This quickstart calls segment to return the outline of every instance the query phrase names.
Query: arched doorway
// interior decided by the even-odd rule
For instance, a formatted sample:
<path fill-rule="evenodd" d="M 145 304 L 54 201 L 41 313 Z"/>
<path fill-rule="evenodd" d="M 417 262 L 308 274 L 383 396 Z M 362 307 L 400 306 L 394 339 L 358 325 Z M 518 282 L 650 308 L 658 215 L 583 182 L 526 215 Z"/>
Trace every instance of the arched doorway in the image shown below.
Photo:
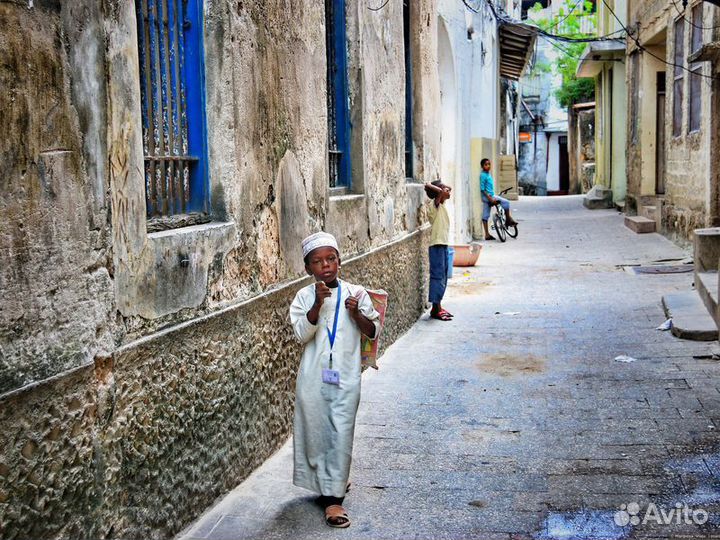
<path fill-rule="evenodd" d="M 450 233 L 451 241 L 455 241 L 456 235 L 455 210 L 462 208 L 461 191 L 457 178 L 458 166 L 458 104 L 457 87 L 453 52 L 445 21 L 440 17 L 438 21 L 438 74 L 440 85 L 441 110 L 440 123 L 440 172 L 442 181 L 453 188 L 453 196 L 447 204 L 450 217 Z"/>

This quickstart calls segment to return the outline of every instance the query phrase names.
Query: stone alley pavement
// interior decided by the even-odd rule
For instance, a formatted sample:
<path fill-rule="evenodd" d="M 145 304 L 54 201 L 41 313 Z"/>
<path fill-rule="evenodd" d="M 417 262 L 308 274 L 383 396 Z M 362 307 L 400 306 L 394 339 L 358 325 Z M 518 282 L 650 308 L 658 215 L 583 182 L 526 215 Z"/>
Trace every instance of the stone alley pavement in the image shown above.
<path fill-rule="evenodd" d="M 430 321 L 425 314 L 408 333 L 385 352 L 379 371 L 365 373 L 353 457 L 352 486 L 345 503 L 353 525 L 344 531 L 327 527 L 311 493 L 292 486 L 292 441 L 180 535 L 185 539 L 479 539 L 525 539 L 720 538 L 720 362 L 712 359 L 718 343 L 685 342 L 655 328 L 664 322 L 661 295 L 691 289 L 693 273 L 641 275 L 624 268 L 668 259 L 681 260 L 689 254 L 658 234 L 636 235 L 624 227 L 622 216 L 613 210 L 588 211 L 577 197 L 559 198 L 526 198 L 514 205 L 521 236 L 504 244 L 486 242 L 477 266 L 464 272 L 456 267 L 444 306 L 456 315 L 453 322 Z M 618 355 L 628 355 L 636 361 L 615 361 Z M 685 504 L 697 514 L 680 515 Z"/>

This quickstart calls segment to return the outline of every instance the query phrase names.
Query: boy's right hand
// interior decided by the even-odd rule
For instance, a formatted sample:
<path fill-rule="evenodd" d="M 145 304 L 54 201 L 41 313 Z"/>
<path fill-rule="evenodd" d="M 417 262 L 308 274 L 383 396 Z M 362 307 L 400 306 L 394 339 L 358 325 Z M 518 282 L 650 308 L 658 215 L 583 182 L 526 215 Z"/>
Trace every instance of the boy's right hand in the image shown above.
<path fill-rule="evenodd" d="M 331 291 L 329 287 L 322 281 L 315 282 L 315 304 L 317 307 L 321 307 L 323 303 L 325 298 L 329 298 L 331 295 Z"/>

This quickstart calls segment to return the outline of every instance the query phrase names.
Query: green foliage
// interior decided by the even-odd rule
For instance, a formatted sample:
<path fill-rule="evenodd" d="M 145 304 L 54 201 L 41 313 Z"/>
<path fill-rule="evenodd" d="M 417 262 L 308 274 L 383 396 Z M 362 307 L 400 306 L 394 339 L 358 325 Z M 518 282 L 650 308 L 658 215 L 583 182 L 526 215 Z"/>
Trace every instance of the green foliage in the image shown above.
<path fill-rule="evenodd" d="M 595 91 L 595 83 L 594 79 L 584 78 L 579 79 L 573 76 L 569 81 L 563 83 L 561 87 L 556 90 L 556 96 L 561 107 L 567 108 L 576 103 L 580 103 L 593 100 Z"/>
<path fill-rule="evenodd" d="M 595 84 L 593 79 L 578 79 L 575 75 L 579 59 L 586 46 L 586 43 L 574 43 L 551 41 L 552 44 L 560 53 L 557 63 L 553 64 L 552 69 L 562 77 L 562 86 L 556 90 L 556 97 L 562 107 L 568 107 L 575 103 L 594 100 Z M 547 32 L 574 38 L 586 38 L 597 34 L 590 34 L 582 32 L 583 22 L 589 20 L 595 29 L 597 22 L 597 14 L 592 12 L 593 4 L 587 0 L 581 0 L 576 4 L 571 4 L 569 8 L 561 7 L 557 14 L 550 18 L 541 18 L 537 16 L 543 8 L 541 4 L 537 3 L 530 10 L 535 16 L 531 18 L 535 24 Z M 545 64 L 538 68 L 537 64 L 533 69 L 533 73 L 540 73 L 547 72 Z"/>

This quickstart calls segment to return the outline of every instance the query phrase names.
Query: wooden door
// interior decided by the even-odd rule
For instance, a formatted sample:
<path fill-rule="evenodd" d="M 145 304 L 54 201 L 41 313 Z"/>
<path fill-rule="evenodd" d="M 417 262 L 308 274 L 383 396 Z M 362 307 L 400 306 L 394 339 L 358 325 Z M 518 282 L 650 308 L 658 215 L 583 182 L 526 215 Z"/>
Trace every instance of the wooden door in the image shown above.
<path fill-rule="evenodd" d="M 656 129 L 656 194 L 660 195 L 665 193 L 665 72 L 657 72 L 657 94 Z"/>

